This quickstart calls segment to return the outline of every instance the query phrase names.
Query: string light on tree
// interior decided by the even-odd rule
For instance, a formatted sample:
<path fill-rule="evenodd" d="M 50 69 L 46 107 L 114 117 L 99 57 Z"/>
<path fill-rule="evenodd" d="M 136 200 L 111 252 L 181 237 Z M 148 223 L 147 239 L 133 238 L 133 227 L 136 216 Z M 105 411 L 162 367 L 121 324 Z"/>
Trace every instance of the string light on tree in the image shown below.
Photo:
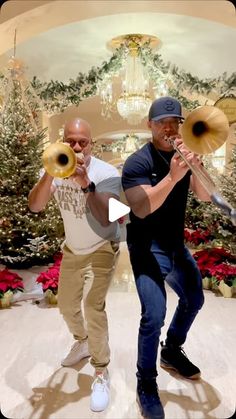
<path fill-rule="evenodd" d="M 0 235 L 0 263 L 12 267 L 26 267 L 36 264 L 44 263 L 59 251 L 63 235 L 63 226 L 57 206 L 53 201 L 49 203 L 46 209 L 38 215 L 30 212 L 28 208 L 28 193 L 37 181 L 42 164 L 41 157 L 43 150 L 43 145 L 46 135 L 46 131 L 39 128 L 38 112 L 40 107 L 35 94 L 27 86 L 24 70 L 25 68 L 22 62 L 12 56 L 8 66 L 8 71 L 4 85 L 5 91 L 3 95 L 4 99 L 0 121 L 0 218 L 1 222 Z M 31 247 L 32 240 L 40 240 L 41 246 Z"/>

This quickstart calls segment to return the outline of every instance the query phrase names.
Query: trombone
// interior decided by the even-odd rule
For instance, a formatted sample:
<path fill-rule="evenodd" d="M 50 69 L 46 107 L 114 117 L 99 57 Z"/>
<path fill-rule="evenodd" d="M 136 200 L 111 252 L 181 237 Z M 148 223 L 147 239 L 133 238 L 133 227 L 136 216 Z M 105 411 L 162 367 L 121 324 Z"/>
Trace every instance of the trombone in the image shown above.
<path fill-rule="evenodd" d="M 190 113 L 185 120 L 182 126 L 182 134 L 183 142 L 188 149 L 194 153 L 203 155 L 208 154 L 214 151 L 224 144 L 229 134 L 229 124 L 226 116 L 223 111 L 213 106 L 206 105 L 197 108 Z M 188 161 L 176 144 L 174 137 L 166 137 L 166 140 L 173 146 L 174 150 L 178 153 L 201 183 L 204 188 L 208 192 L 213 203 L 218 207 L 230 218 L 233 225 L 236 225 L 236 209 L 222 197 L 220 193 L 217 189 L 213 181 L 203 167 L 195 166 Z"/>

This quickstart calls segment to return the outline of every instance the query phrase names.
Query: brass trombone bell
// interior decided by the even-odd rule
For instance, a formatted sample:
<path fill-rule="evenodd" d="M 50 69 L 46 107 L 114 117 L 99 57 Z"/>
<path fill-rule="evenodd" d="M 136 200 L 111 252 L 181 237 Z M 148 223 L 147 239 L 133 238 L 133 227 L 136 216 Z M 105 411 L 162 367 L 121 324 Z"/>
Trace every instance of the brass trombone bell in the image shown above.
<path fill-rule="evenodd" d="M 201 155 L 210 153 L 218 149 L 227 139 L 229 132 L 229 125 L 228 120 L 223 111 L 213 106 L 209 106 L 205 105 L 197 108 L 188 115 L 182 126 L 182 134 L 183 142 L 188 149 L 193 152 Z M 212 202 L 216 204 L 225 214 L 229 216 L 233 225 L 236 225 L 236 209 L 228 202 L 224 198 L 217 189 L 212 179 L 203 167 L 194 165 L 188 161 L 188 160 L 175 142 L 175 138 L 171 137 L 167 137 L 166 139 L 172 145 L 174 149 L 189 167 L 194 175 L 196 176 L 210 196 Z"/>
<path fill-rule="evenodd" d="M 44 168 L 48 174 L 54 177 L 63 178 L 71 176 L 75 172 L 77 162 L 76 155 L 72 148 L 68 144 L 60 142 L 56 142 L 48 146 L 43 153 L 42 158 Z"/>
<path fill-rule="evenodd" d="M 182 126 L 182 133 L 183 141 L 187 148 L 197 154 L 209 154 L 215 151 L 224 144 L 229 134 L 229 125 L 228 120 L 223 111 L 213 106 L 204 105 L 206 106 L 201 106 L 192 111 L 186 118 Z"/>

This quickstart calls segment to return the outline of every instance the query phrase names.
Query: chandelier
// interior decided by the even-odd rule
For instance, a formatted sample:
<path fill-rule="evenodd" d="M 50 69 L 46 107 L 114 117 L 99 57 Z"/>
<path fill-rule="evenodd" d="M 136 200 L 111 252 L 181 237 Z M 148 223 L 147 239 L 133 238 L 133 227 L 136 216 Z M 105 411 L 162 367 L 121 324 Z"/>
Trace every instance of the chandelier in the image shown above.
<path fill-rule="evenodd" d="M 149 48 L 153 49 L 160 45 L 160 41 L 157 37 L 149 35 L 133 34 L 128 35 L 124 35 L 114 38 L 107 44 L 108 48 L 114 51 L 123 46 L 125 53 L 124 53 L 122 69 L 116 76 L 120 76 L 122 80 L 121 87 L 121 92 L 118 98 L 114 101 L 114 87 L 112 81 L 111 76 L 107 75 L 103 81 L 102 87 L 100 90 L 101 102 L 103 107 L 102 112 L 102 116 L 107 117 L 111 117 L 111 112 L 118 111 L 119 115 L 131 125 L 138 125 L 147 114 L 152 102 L 152 99 L 150 95 L 149 77 L 141 59 L 140 50 L 143 46 L 148 44 Z"/>

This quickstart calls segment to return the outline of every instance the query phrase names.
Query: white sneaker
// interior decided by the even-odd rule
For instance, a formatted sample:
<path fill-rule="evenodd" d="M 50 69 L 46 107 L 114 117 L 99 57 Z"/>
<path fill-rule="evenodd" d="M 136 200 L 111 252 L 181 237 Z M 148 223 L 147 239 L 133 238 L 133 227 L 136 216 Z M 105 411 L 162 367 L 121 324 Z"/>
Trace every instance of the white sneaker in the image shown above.
<path fill-rule="evenodd" d="M 109 381 L 108 372 L 106 375 L 101 373 L 102 374 L 97 375 L 93 383 L 91 388 L 92 392 L 90 400 L 90 409 L 93 411 L 98 412 L 102 411 L 106 409 L 109 403 L 110 396 Z"/>
<path fill-rule="evenodd" d="M 90 357 L 90 354 L 88 348 L 88 342 L 86 341 L 82 342 L 76 341 L 72 346 L 70 351 L 65 358 L 61 361 L 61 365 L 64 366 L 71 366 L 77 363 L 84 358 L 89 357 Z"/>

